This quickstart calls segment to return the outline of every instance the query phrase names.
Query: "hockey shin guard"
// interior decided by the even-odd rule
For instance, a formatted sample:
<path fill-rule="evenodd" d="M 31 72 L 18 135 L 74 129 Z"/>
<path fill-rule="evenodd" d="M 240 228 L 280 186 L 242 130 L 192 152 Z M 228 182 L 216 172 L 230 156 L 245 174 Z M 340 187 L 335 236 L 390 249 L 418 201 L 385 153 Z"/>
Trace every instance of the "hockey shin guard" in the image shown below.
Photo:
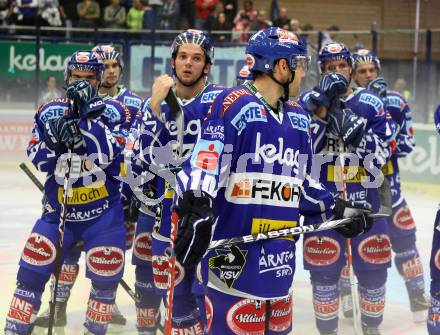
<path fill-rule="evenodd" d="M 104 335 L 106 333 L 108 325 L 112 318 L 112 314 L 115 302 L 117 283 L 111 282 L 92 282 L 92 286 L 89 298 L 84 326 L 87 330 L 86 334 Z"/>
<path fill-rule="evenodd" d="M 153 287 L 152 278 L 152 271 L 151 267 L 149 268 L 137 266 L 136 269 L 136 275 L 135 290 L 141 294 L 142 298 L 140 302 L 136 304 L 136 312 L 137 318 L 136 325 L 139 335 L 146 335 L 155 334 L 159 325 L 160 317 L 159 308 L 162 297 L 156 293 Z M 144 278 L 151 278 L 148 282 Z"/>

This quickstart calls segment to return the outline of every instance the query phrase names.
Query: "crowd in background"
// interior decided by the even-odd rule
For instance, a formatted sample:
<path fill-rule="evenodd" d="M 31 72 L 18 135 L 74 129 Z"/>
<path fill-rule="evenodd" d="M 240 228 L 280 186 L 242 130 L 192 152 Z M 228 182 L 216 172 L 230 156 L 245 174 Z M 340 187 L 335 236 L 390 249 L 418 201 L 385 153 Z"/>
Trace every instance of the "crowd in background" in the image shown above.
<path fill-rule="evenodd" d="M 215 41 L 228 42 L 247 42 L 250 33 L 272 26 L 284 28 L 300 34 L 302 30 L 314 30 L 309 23 L 301 27 L 298 19 L 290 17 L 287 8 L 277 6 L 279 1 L 272 1 L 270 14 L 266 9 L 254 8 L 253 2 L 249 0 L 243 1 L 243 8 L 238 8 L 237 0 L 105 0 L 101 1 L 83 0 L 0 0 L 0 25 L 34 25 L 38 23 L 42 26 L 92 28 L 109 28 L 138 30 L 147 29 L 182 30 L 190 27 L 211 32 Z"/>

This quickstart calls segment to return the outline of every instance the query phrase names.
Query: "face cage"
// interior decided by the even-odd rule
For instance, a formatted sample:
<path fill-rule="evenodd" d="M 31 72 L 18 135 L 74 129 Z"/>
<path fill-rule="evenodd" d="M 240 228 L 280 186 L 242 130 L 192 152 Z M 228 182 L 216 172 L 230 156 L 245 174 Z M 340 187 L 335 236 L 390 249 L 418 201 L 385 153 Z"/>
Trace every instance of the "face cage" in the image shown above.
<path fill-rule="evenodd" d="M 96 72 L 96 79 L 97 81 L 101 81 L 103 72 L 103 68 L 102 64 L 96 65 L 86 65 L 82 63 L 73 63 L 67 66 L 67 75 L 65 79 L 66 83 L 66 85 L 69 80 L 71 75 L 72 70 L 76 69 L 82 71 Z"/>
<path fill-rule="evenodd" d="M 362 56 L 357 58 L 353 61 L 353 70 L 356 70 L 357 64 L 361 63 L 362 62 L 374 64 L 375 67 L 378 73 L 380 70 L 380 63 L 377 59 L 376 61 L 372 56 Z"/>

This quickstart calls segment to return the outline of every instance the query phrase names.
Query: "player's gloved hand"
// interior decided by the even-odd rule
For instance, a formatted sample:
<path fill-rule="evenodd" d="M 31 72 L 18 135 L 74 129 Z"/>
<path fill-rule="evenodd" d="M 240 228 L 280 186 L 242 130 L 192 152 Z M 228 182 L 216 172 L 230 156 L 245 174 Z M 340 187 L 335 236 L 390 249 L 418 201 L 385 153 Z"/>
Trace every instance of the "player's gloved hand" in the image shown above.
<path fill-rule="evenodd" d="M 369 82 L 366 88 L 371 91 L 375 93 L 380 97 L 382 98 L 386 98 L 387 92 L 387 84 L 383 77 L 378 77 Z"/>
<path fill-rule="evenodd" d="M 212 231 L 215 218 L 215 212 L 213 206 L 213 200 L 209 194 L 202 192 L 186 191 L 182 196 L 178 198 L 177 202 L 173 209 L 173 215 L 177 214 L 179 227 L 178 234 L 174 250 L 178 261 L 182 264 L 189 267 L 197 265 L 201 260 L 209 245 L 212 237 Z"/>
<path fill-rule="evenodd" d="M 364 133 L 364 123 L 362 119 L 355 114 L 351 109 L 338 107 L 334 107 L 329 110 L 328 116 L 328 125 L 330 132 L 337 136 L 339 136 L 346 145 L 351 145 L 356 148 L 360 143 Z"/>
<path fill-rule="evenodd" d="M 95 118 L 102 114 L 105 109 L 105 104 L 103 100 L 99 97 L 95 88 L 86 80 L 78 80 L 68 85 L 66 92 L 66 97 L 74 102 L 74 108 L 80 118 Z"/>
<path fill-rule="evenodd" d="M 439 105 L 436 110 L 434 114 L 434 120 L 437 132 L 440 134 L 440 105 Z"/>
<path fill-rule="evenodd" d="M 70 118 L 60 117 L 61 118 L 50 119 L 45 123 L 44 134 L 44 140 L 48 148 L 57 152 L 61 153 L 66 151 L 67 146 L 71 146 L 78 142 L 82 140 L 82 136 L 77 124 L 75 120 Z"/>
<path fill-rule="evenodd" d="M 352 218 L 352 222 L 349 223 L 342 227 L 335 228 L 335 230 L 347 238 L 353 238 L 357 236 L 370 230 L 375 220 L 368 216 L 371 212 L 371 208 L 367 205 L 358 202 L 346 201 L 342 199 L 337 198 L 335 202 L 334 215 L 335 213 L 335 219 L 341 219 L 349 217 Z"/>
<path fill-rule="evenodd" d="M 334 100 L 339 98 L 342 94 L 346 92 L 349 84 L 347 80 L 342 74 L 336 73 L 331 72 L 321 77 L 318 85 L 314 87 L 310 95 L 310 99 L 317 107 L 322 106 L 329 108 Z"/>

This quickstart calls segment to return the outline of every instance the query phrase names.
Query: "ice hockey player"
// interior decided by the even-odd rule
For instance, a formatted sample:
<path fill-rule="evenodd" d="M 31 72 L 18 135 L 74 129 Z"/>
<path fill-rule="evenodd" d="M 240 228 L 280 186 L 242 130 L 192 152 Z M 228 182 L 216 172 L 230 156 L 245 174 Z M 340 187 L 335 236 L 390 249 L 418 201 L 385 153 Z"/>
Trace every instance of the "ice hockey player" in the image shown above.
<path fill-rule="evenodd" d="M 92 280 L 92 287 L 87 305 L 86 319 L 84 325 L 86 334 L 105 334 L 108 324 L 111 319 L 117 285 L 123 274 L 125 245 L 125 234 L 119 188 L 121 184 L 117 178 L 120 172 L 119 156 L 124 147 L 130 123 L 130 114 L 127 108 L 117 101 L 104 103 L 96 93 L 102 78 L 103 66 L 91 51 L 79 51 L 74 53 L 67 64 L 65 72 L 65 79 L 67 87 L 66 95 L 40 106 L 35 116 L 35 124 L 27 151 L 30 159 L 39 171 L 47 173 L 42 217 L 37 221 L 24 247 L 17 276 L 17 284 L 7 317 L 5 329 L 6 334 L 30 334 L 41 303 L 41 297 L 46 283 L 54 271 L 58 241 L 57 237 L 61 204 L 63 197 L 63 183 L 66 172 L 66 153 L 71 149 L 72 158 L 71 186 L 66 206 L 67 210 L 65 230 L 61 255 L 65 257 L 78 241 L 83 241 L 87 265 L 86 276 Z M 73 282 L 77 274 L 77 266 L 63 267 L 59 282 L 68 284 Z M 111 119 L 105 115 L 106 108 L 113 108 L 115 114 Z M 57 301 L 67 298 L 61 285 Z"/>
<path fill-rule="evenodd" d="M 171 66 L 174 76 L 161 75 L 154 82 L 152 88 L 152 96 L 143 103 L 141 126 L 133 125 L 141 134 L 135 145 L 133 171 L 138 174 L 149 171 L 153 165 L 167 171 L 179 169 L 178 162 L 171 162 L 169 158 L 176 155 L 189 157 L 201 129 L 202 120 L 206 117 L 209 107 L 217 95 L 224 90 L 224 87 L 208 83 L 207 78 L 214 60 L 214 50 L 210 37 L 201 31 L 195 30 L 187 30 L 176 36 L 171 48 Z M 152 279 L 156 288 L 164 297 L 168 286 L 168 260 L 164 255 L 165 248 L 169 247 L 171 220 L 171 209 L 173 194 L 174 175 L 170 172 L 167 176 L 162 174 L 148 185 L 144 193 L 151 192 L 152 197 L 161 198 L 161 221 L 151 242 L 155 209 L 142 207 L 136 231 L 133 262 L 136 266 L 136 287 L 142 294 L 144 298 L 138 309 L 138 332 L 147 331 L 152 332 L 157 325 L 158 308 L 160 301 L 155 300 L 152 290 Z M 204 294 L 191 291 L 195 273 L 194 267 L 184 267 L 177 265 L 178 269 L 176 273 L 173 310 L 173 334 L 202 334 L 206 324 L 204 317 Z M 184 129 L 180 129 L 175 119 L 174 112 L 164 101 L 170 89 L 174 90 L 184 115 Z M 179 131 L 183 131 L 183 152 L 179 152 L 178 134 Z M 153 301 L 157 301 L 156 307 L 151 305 Z M 168 154 L 165 148 L 170 148 Z M 141 315 L 152 316 L 147 318 Z"/>
<path fill-rule="evenodd" d="M 398 92 L 387 90 L 387 84 L 383 78 L 379 77 L 380 67 L 380 61 L 374 52 L 366 49 L 360 49 L 353 54 L 354 63 L 353 79 L 359 87 L 364 87 L 371 91 L 376 92 L 384 101 L 387 112 L 397 126 L 396 138 L 391 142 L 392 155 L 382 170 L 390 183 L 392 198 L 392 214 L 388 220 L 392 248 L 395 254 L 394 261 L 399 273 L 405 281 L 410 303 L 410 307 L 416 322 L 425 322 L 428 303 L 425 297 L 425 285 L 422 262 L 416 246 L 416 227 L 409 208 L 401 191 L 398 159 L 411 153 L 415 145 L 413 134 L 411 111 L 407 102 Z"/>
<path fill-rule="evenodd" d="M 324 46 L 318 54 L 318 63 L 321 73 L 321 79 L 316 87 L 302 96 L 300 102 L 312 116 L 311 126 L 314 150 L 321 162 L 320 170 L 320 180 L 328 190 L 335 194 L 342 190 L 343 196 L 350 200 L 369 204 L 374 212 L 378 211 L 380 204 L 377 190 L 381 168 L 389 155 L 388 142 L 392 134 L 386 119 L 383 103 L 378 96 L 365 90 L 353 91 L 349 84 L 352 72 L 352 56 L 345 44 L 335 42 Z M 310 234 L 304 238 L 304 265 L 311 275 L 316 324 L 321 334 L 337 334 L 339 301 L 339 278 L 346 259 L 347 240 L 331 230 L 320 233 Z M 354 270 L 358 280 L 363 334 L 368 335 L 379 334 L 378 326 L 382 321 L 385 299 L 385 283 L 391 258 L 391 248 L 386 219 L 378 219 L 370 231 L 351 240 Z M 377 183 L 368 185 L 363 183 L 371 179 L 376 179 Z M 371 169 L 370 164 L 374 164 L 376 175 Z M 342 171 L 342 160 L 345 166 Z"/>
<path fill-rule="evenodd" d="M 196 266 L 202 259 L 200 272 L 207 289 L 207 296 L 213 308 L 211 335 L 252 333 L 289 334 L 292 327 L 292 302 L 289 298 L 295 267 L 295 241 L 291 239 L 278 239 L 248 244 L 239 244 L 207 251 L 211 238 L 215 240 L 297 226 L 300 213 L 306 217 L 306 224 L 323 222 L 332 218 L 341 218 L 346 209 L 354 205 L 339 199 L 335 202 L 332 195 L 310 176 L 312 153 L 308 115 L 299 105 L 286 99 L 298 94 L 299 86 L 307 66 L 306 47 L 294 33 L 278 28 L 269 28 L 258 32 L 251 37 L 246 48 L 247 63 L 255 81 L 226 90 L 218 95 L 202 126 L 200 138 L 197 142 L 190 159 L 178 174 L 178 189 L 180 193 L 176 200 L 173 214 L 179 217 L 178 236 L 175 249 L 178 261 L 186 267 Z M 369 229 L 372 222 L 361 209 L 351 208 L 356 212 L 353 223 L 338 230 L 353 237 Z"/>
<path fill-rule="evenodd" d="M 130 111 L 130 118 L 133 122 L 143 100 L 134 93 L 125 88 L 123 85 L 118 85 L 121 77 L 124 65 L 121 55 L 112 45 L 99 45 L 92 49 L 100 62 L 103 63 L 104 70 L 98 92 L 102 100 L 106 101 L 110 99 L 117 100 L 125 105 Z M 66 315 L 67 302 L 70 296 L 70 292 L 76 279 L 78 270 L 78 261 L 84 244 L 81 241 L 76 247 L 71 249 L 65 259 L 61 273 L 61 277 L 66 279 L 59 282 L 55 319 L 54 325 L 59 327 L 65 326 L 67 322 Z M 124 220 L 127 232 L 126 248 L 130 249 L 133 241 L 135 227 L 135 221 L 130 216 L 129 206 L 131 193 L 129 185 L 123 182 L 121 192 L 122 201 L 124 212 Z M 111 323 L 121 325 L 126 325 L 126 320 L 120 313 L 115 303 Z M 42 315 L 35 320 L 35 325 L 41 327 L 48 327 L 49 317 L 49 308 Z M 116 107 L 112 107 L 110 101 L 104 114 L 110 119 L 118 117 L 118 112 Z M 121 174 L 126 170 L 121 165 Z M 120 158 L 121 164 L 123 161 L 123 156 L 121 153 Z"/>
<path fill-rule="evenodd" d="M 440 223 L 440 206 L 439 204 L 434 224 L 434 229 L 432 247 L 431 251 L 430 266 L 431 281 L 430 286 L 430 291 L 431 301 L 428 314 L 427 326 L 429 335 L 440 335 L 440 229 L 439 231 Z M 434 114 L 434 119 L 436 130 L 440 135 L 440 104 Z"/>

